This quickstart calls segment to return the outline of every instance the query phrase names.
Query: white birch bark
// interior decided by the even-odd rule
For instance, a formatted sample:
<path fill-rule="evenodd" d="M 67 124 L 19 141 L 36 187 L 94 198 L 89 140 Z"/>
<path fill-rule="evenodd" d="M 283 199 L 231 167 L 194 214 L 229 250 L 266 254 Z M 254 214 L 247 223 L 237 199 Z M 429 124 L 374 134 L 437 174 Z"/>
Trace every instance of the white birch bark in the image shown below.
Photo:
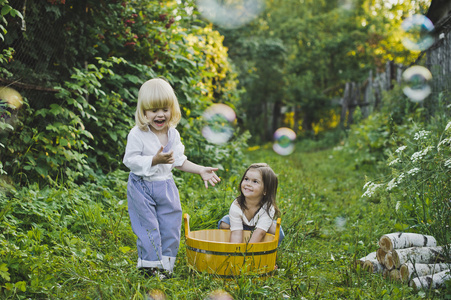
<path fill-rule="evenodd" d="M 365 270 L 369 271 L 371 273 L 382 273 L 384 269 L 384 266 L 381 264 L 375 259 L 373 260 L 366 260 L 364 263 L 362 268 Z"/>
<path fill-rule="evenodd" d="M 393 265 L 394 268 L 399 268 L 401 264 L 404 264 L 409 262 L 414 263 L 419 263 L 432 264 L 436 263 L 443 262 L 446 255 L 446 249 L 442 246 L 437 246 L 435 247 L 416 247 L 401 249 L 393 249 L 390 256 L 387 256 L 384 265 L 388 268 L 386 264 Z M 386 261 L 391 260 L 388 262 Z"/>
<path fill-rule="evenodd" d="M 446 270 L 432 275 L 428 275 L 420 277 L 417 277 L 413 279 L 409 282 L 409 286 L 414 288 L 417 289 L 431 289 L 429 288 L 435 289 L 439 288 L 443 285 L 445 281 L 450 280 L 451 280 L 451 270 Z"/>
<path fill-rule="evenodd" d="M 398 232 L 396 233 L 392 233 L 384 235 L 380 238 L 379 243 L 379 247 L 386 252 L 390 251 L 394 249 L 400 249 L 414 247 L 433 247 L 437 246 L 436 240 L 433 236 L 414 233 L 406 233 Z"/>
<path fill-rule="evenodd" d="M 439 263 L 435 264 L 409 263 L 408 263 L 401 265 L 407 268 L 405 270 L 401 270 L 401 272 L 406 272 L 406 276 L 407 280 L 409 280 L 415 277 L 421 277 L 438 273 L 445 270 L 451 269 L 451 263 Z"/>
<path fill-rule="evenodd" d="M 376 252 L 372 252 L 366 256 L 359 259 L 360 261 L 364 262 L 368 260 L 372 261 L 375 260 L 376 260 Z"/>

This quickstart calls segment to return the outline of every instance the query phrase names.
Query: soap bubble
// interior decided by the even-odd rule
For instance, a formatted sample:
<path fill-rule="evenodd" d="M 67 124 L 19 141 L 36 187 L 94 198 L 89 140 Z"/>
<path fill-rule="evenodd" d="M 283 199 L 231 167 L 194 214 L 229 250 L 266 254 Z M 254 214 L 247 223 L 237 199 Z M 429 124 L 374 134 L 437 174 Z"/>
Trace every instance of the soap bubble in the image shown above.
<path fill-rule="evenodd" d="M 434 29 L 433 23 L 429 20 L 426 16 L 417 14 L 404 20 L 401 25 L 401 27 L 404 31 L 404 36 L 402 39 L 403 44 L 407 49 L 412 50 L 422 51 L 427 49 L 434 43 L 434 39 L 431 33 Z"/>
<path fill-rule="evenodd" d="M 163 291 L 156 289 L 149 291 L 147 295 L 147 300 L 165 300 L 167 299 L 166 295 Z"/>
<path fill-rule="evenodd" d="M 21 97 L 20 93 L 13 89 L 8 87 L 0 87 L 0 121 L 4 122 L 8 124 L 6 128 L 12 129 L 15 121 L 17 119 L 18 109 L 22 106 L 23 102 L 22 95 Z"/>
<path fill-rule="evenodd" d="M 431 88 L 429 82 L 432 78 L 432 74 L 427 68 L 420 66 L 412 66 L 404 71 L 402 75 L 403 82 L 402 82 L 404 94 L 413 102 L 419 102 L 424 100 L 431 92 Z"/>
<path fill-rule="evenodd" d="M 355 5 L 353 0 L 339 0 L 338 3 L 338 7 L 344 10 L 353 10 Z"/>
<path fill-rule="evenodd" d="M 281 155 L 287 155 L 292 154 L 295 148 L 294 142 L 296 138 L 296 134 L 295 133 L 292 129 L 284 127 L 277 129 L 275 133 L 274 134 L 274 139 L 273 150 L 277 153 Z"/>
<path fill-rule="evenodd" d="M 23 102 L 22 95 L 21 97 L 20 93 L 13 89 L 8 87 L 1 87 L 0 85 L 0 100 L 2 108 L 3 109 L 7 107 L 14 110 L 14 109 L 18 109 L 22 106 Z"/>
<path fill-rule="evenodd" d="M 250 22 L 254 19 L 264 10 L 265 2 L 261 0 L 197 0 L 197 5 L 202 16 L 211 22 L 221 27 L 229 29 L 234 29 L 242 26 Z"/>
<path fill-rule="evenodd" d="M 223 290 L 216 290 L 211 292 L 210 292 L 204 300 L 233 300 L 233 297 L 227 292 Z"/>
<path fill-rule="evenodd" d="M 233 135 L 234 131 L 233 124 L 236 118 L 236 115 L 233 109 L 228 106 L 224 104 L 214 104 L 207 109 L 204 113 L 203 116 L 207 123 L 207 124 L 202 130 L 202 134 L 210 143 L 217 144 L 223 144 L 227 142 Z"/>
<path fill-rule="evenodd" d="M 345 229 L 345 226 L 347 221 L 345 217 L 342 217 L 340 216 L 335 218 L 335 225 L 337 229 L 341 231 Z"/>

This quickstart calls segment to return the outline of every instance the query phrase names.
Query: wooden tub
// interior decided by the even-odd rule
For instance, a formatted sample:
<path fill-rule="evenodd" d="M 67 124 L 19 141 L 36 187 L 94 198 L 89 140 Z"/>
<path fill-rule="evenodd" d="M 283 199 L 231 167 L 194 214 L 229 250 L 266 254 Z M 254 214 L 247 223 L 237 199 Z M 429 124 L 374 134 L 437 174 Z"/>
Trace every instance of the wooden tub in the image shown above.
<path fill-rule="evenodd" d="M 281 219 L 277 219 L 276 233 L 275 235 L 267 233 L 262 243 L 229 243 L 231 230 L 213 229 L 194 231 L 190 231 L 188 214 L 184 214 L 185 235 L 186 249 L 188 264 L 198 271 L 203 272 L 203 271 L 223 277 L 231 277 L 243 274 L 254 274 L 264 276 L 272 272 L 275 268 L 277 249 L 278 244 Z M 249 240 L 251 232 L 244 230 L 243 233 L 244 241 Z"/>

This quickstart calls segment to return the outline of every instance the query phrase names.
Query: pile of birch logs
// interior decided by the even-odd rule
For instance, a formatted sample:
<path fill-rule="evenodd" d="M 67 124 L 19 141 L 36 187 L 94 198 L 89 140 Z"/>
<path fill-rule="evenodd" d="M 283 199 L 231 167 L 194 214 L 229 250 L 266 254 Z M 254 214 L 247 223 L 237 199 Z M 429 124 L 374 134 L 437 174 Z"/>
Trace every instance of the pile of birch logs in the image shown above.
<path fill-rule="evenodd" d="M 439 288 L 444 285 L 445 281 L 451 280 L 451 270 L 450 249 L 451 245 L 443 246 L 438 246 L 435 238 L 431 236 L 413 233 L 403 233 L 397 232 L 384 235 L 379 239 L 379 249 L 362 258 L 358 261 L 364 270 L 374 273 L 381 273 L 387 278 L 407 283 L 412 287 L 419 289 Z"/>

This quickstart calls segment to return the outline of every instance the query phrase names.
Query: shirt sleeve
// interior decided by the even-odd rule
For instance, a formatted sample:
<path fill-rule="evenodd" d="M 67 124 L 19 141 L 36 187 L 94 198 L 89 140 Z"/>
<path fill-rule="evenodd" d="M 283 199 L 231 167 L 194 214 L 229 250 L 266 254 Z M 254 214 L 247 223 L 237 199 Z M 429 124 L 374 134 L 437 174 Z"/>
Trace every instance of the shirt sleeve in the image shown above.
<path fill-rule="evenodd" d="M 152 166 L 153 155 L 143 155 L 144 143 L 135 130 L 132 129 L 129 134 L 127 138 L 127 143 L 124 157 L 123 162 L 130 170 L 132 172 L 138 176 L 151 176 L 156 173 L 158 169 L 157 166 Z"/>
<path fill-rule="evenodd" d="M 239 230 L 243 230 L 242 213 L 242 211 L 238 205 L 237 206 L 236 199 L 232 204 L 229 211 L 230 225 L 230 230 L 233 231 Z"/>
<path fill-rule="evenodd" d="M 187 158 L 184 154 L 185 147 L 184 146 L 181 141 L 180 135 L 178 131 L 176 129 L 175 131 L 175 136 L 173 150 L 174 157 L 174 161 L 173 166 L 176 167 L 182 166 Z"/>
<path fill-rule="evenodd" d="M 271 206 L 270 213 L 270 214 L 267 213 L 266 208 L 262 207 L 259 212 L 254 218 L 257 218 L 256 228 L 259 228 L 267 232 L 271 226 L 273 222 L 273 220 L 275 213 L 275 209 L 272 207 Z"/>

